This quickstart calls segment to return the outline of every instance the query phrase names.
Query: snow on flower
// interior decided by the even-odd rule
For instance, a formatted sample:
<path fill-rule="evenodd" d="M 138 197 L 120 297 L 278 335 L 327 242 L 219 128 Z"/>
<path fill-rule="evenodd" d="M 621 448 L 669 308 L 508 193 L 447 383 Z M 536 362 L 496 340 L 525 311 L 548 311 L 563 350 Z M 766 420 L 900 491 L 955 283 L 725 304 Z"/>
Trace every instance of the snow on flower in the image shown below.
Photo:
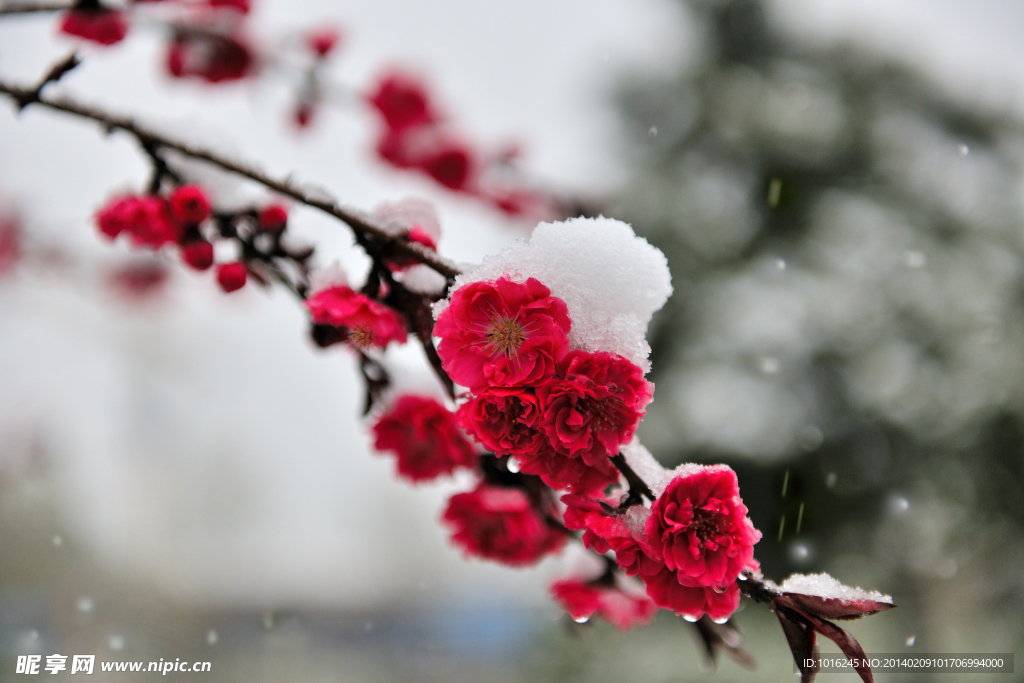
<path fill-rule="evenodd" d="M 519 282 L 534 278 L 550 290 L 551 296 L 564 301 L 573 325 L 568 337 L 571 349 L 614 353 L 624 357 L 647 372 L 650 348 L 646 341 L 647 326 L 654 312 L 661 308 L 673 290 L 665 255 L 635 234 L 628 224 L 612 219 L 602 218 L 576 218 L 562 222 L 538 224 L 528 242 L 522 241 L 484 260 L 480 266 L 456 278 L 451 304 L 445 301 L 435 304 L 435 315 L 439 318 L 454 301 L 454 294 L 473 283 L 494 281 L 504 277 Z"/>
<path fill-rule="evenodd" d="M 463 549 L 466 554 L 493 560 L 513 566 L 523 566 L 535 563 L 545 555 L 559 550 L 565 544 L 566 536 L 555 529 L 536 511 L 526 493 L 520 489 L 500 487 L 481 482 L 474 491 L 453 495 L 442 518 L 453 531 L 452 541 Z"/>
<path fill-rule="evenodd" d="M 476 462 L 476 454 L 471 444 L 459 430 L 454 414 L 433 398 L 408 394 L 399 397 L 386 413 L 382 415 L 373 427 L 375 438 L 374 447 L 379 451 L 389 451 L 397 455 L 397 470 L 399 475 L 415 482 L 435 479 L 439 475 L 450 474 L 458 467 L 472 468 Z"/>
<path fill-rule="evenodd" d="M 647 624 L 657 611 L 657 605 L 641 591 L 631 590 L 625 585 L 607 585 L 602 582 L 587 581 L 577 578 L 559 580 L 550 586 L 550 592 L 553 598 L 562 605 L 572 618 L 578 621 L 586 620 L 596 615 L 602 617 L 622 631 L 626 631 L 634 626 Z"/>
<path fill-rule="evenodd" d="M 706 467 L 694 466 L 692 471 L 675 478 L 653 504 L 645 526 L 645 532 L 654 548 L 662 557 L 667 568 L 673 571 L 682 586 L 725 589 L 732 585 L 741 572 L 753 565 L 753 546 L 761 537 L 747 516 L 747 509 L 740 498 L 736 474 L 728 466 L 717 465 Z"/>
<path fill-rule="evenodd" d="M 346 328 L 348 332 L 347 342 L 357 349 L 365 349 L 373 346 L 384 348 L 391 342 L 404 343 L 407 337 L 407 330 L 405 322 L 401 315 L 381 303 L 355 291 L 346 286 L 341 285 L 327 288 L 311 295 L 305 302 L 314 323 Z"/>
<path fill-rule="evenodd" d="M 506 276 L 493 281 L 473 282 L 456 289 L 451 296 L 451 303 L 438 317 L 434 332 L 441 339 L 437 349 L 444 368 L 454 381 L 478 392 L 491 387 L 513 387 L 534 384 L 554 374 L 556 364 L 569 351 L 567 336 L 570 325 L 565 303 L 550 294 L 550 289 L 533 277 L 523 282 L 516 282 Z"/>
<path fill-rule="evenodd" d="M 388 233 L 397 237 L 404 237 L 407 241 L 416 243 L 431 251 L 436 251 L 441 232 L 440 223 L 432 204 L 425 200 L 414 198 L 409 198 L 395 202 L 385 202 L 378 206 L 374 213 Z M 385 259 L 385 264 L 393 271 L 403 271 L 417 264 L 416 260 L 411 257 L 394 255 Z"/>

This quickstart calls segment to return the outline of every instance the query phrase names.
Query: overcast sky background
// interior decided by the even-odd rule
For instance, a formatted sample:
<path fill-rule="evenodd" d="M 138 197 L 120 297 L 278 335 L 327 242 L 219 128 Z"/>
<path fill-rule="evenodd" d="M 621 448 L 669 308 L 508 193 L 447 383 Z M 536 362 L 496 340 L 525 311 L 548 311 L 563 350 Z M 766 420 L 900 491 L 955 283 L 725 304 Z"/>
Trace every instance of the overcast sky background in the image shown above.
<path fill-rule="evenodd" d="M 97 239 L 90 216 L 108 195 L 142 185 L 148 169 L 125 136 L 104 137 L 90 125 L 31 109 L 18 118 L 5 106 L 0 113 L 0 195 L 19 208 L 36 244 L 60 245 L 76 260 L 57 271 L 31 265 L 0 284 L 0 466 L 24 474 L 32 444 L 41 441 L 47 455 L 47 490 L 64 523 L 58 531 L 114 569 L 148 577 L 162 590 L 187 600 L 269 606 L 282 603 L 358 607 L 457 595 L 467 600 L 541 600 L 545 589 L 534 573 L 553 574 L 557 562 L 524 572 L 461 560 L 436 521 L 452 485 L 410 487 L 394 478 L 391 460 L 370 455 L 358 416 L 362 393 L 346 351 L 317 352 L 305 341 L 307 318 L 283 290 L 266 293 L 251 287 L 229 297 L 219 294 L 210 273 L 197 275 L 176 267 L 167 297 L 146 305 L 129 305 L 112 297 L 102 283 L 101 267 L 126 259 L 129 251 Z M 361 88 L 388 64 L 412 65 L 428 77 L 440 103 L 468 135 L 493 149 L 512 139 L 525 144 L 525 167 L 554 186 L 590 193 L 613 190 L 624 176 L 608 94 L 627 73 L 671 73 L 693 44 L 682 8 L 664 0 L 377 3 L 257 1 L 253 24 L 263 40 L 278 40 L 292 30 L 330 19 L 345 29 L 346 39 L 331 68 L 336 79 Z M 61 85 L 61 90 L 258 164 L 274 174 L 318 183 L 343 202 L 367 210 L 382 201 L 418 194 L 436 202 L 444 229 L 441 252 L 458 261 L 476 261 L 529 229 L 374 162 L 371 150 L 377 122 L 359 106 L 327 111 L 311 134 L 299 137 L 287 126 L 288 104 L 278 84 L 209 87 L 168 81 L 160 72 L 160 42 L 152 31 L 140 30 L 110 50 L 86 49 L 86 63 Z M 775 0 L 772 15 L 799 39 L 821 44 L 850 41 L 917 67 L 962 95 L 1024 112 L 1024 5 L 1008 1 Z M 73 44 L 54 34 L 52 17 L 18 17 L 0 21 L 0 75 L 30 83 Z M 355 273 L 362 262 L 343 227 L 307 210 L 295 210 L 293 228 L 318 246 L 324 262 L 338 257 Z M 413 345 L 390 360 L 414 368 L 422 363 Z M 223 200 L 238 192 L 233 183 L 211 181 Z"/>

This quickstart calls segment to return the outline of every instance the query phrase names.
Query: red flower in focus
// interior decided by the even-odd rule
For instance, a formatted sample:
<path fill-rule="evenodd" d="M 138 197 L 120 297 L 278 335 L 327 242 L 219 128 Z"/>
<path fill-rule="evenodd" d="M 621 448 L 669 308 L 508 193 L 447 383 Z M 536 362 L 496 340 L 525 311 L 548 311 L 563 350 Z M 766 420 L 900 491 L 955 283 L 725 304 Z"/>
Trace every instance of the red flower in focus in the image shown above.
<path fill-rule="evenodd" d="M 402 395 L 374 426 L 375 448 L 379 451 L 391 451 L 397 455 L 397 467 L 399 475 L 413 481 L 431 480 L 443 474 L 451 474 L 456 467 L 472 468 L 476 463 L 476 455 L 472 446 L 458 428 L 454 414 L 433 398 L 410 395 Z"/>
<path fill-rule="evenodd" d="M 536 451 L 546 443 L 544 432 L 538 428 L 540 416 L 536 398 L 532 391 L 527 389 L 500 390 L 491 389 L 483 392 L 460 406 L 457 414 L 460 425 L 473 436 L 476 441 L 497 455 L 525 455 Z"/>
<path fill-rule="evenodd" d="M 157 249 L 167 243 L 177 243 L 180 238 L 180 230 L 171 218 L 169 206 L 162 198 L 154 196 L 135 197 L 129 195 L 112 199 L 96 213 L 97 225 L 101 232 L 112 239 L 124 232 L 135 246 Z"/>
<path fill-rule="evenodd" d="M 761 537 L 761 533 L 754 528 L 740 497 L 735 472 L 723 464 L 709 467 L 695 466 L 694 471 L 676 477 L 652 505 L 650 517 L 646 520 L 645 531 L 653 547 L 662 557 L 667 568 L 675 573 L 679 584 L 690 587 L 726 589 L 733 584 L 741 571 L 754 565 L 753 546 Z"/>
<path fill-rule="evenodd" d="M 506 275 L 496 281 L 468 283 L 452 292 L 450 305 L 439 315 L 433 334 L 441 338 L 438 349 L 444 368 L 454 381 L 476 391 L 483 391 L 490 387 L 509 387 L 535 384 L 552 375 L 556 364 L 568 351 L 568 334 L 570 322 L 566 305 L 561 299 L 551 296 L 548 288 L 532 277 L 523 283 L 513 281 Z"/>
<path fill-rule="evenodd" d="M 404 318 L 394 310 L 345 286 L 334 286 L 313 294 L 305 302 L 314 323 L 348 328 L 348 343 L 358 349 L 365 349 L 371 346 L 386 347 L 389 342 L 405 343 L 407 336 L 407 330 Z"/>
<path fill-rule="evenodd" d="M 418 79 L 402 72 L 393 71 L 383 77 L 367 100 L 383 117 L 388 128 L 394 131 L 402 131 L 412 127 L 434 122 L 436 117 L 429 102 L 425 87 Z"/>
<path fill-rule="evenodd" d="M 647 587 L 647 593 L 658 606 L 671 610 L 692 620 L 698 619 L 705 613 L 712 619 L 721 622 L 729 618 L 738 608 L 741 595 L 738 587 L 733 583 L 723 589 L 710 587 L 693 587 L 681 585 L 678 581 L 675 572 L 663 567 L 662 570 L 654 574 L 640 574 Z"/>
<path fill-rule="evenodd" d="M 575 620 L 585 620 L 597 614 L 621 630 L 627 631 L 634 626 L 648 623 L 657 611 L 657 606 L 644 594 L 632 595 L 614 586 L 606 586 L 575 579 L 568 579 L 552 583 L 550 591 L 555 600 L 560 603 Z"/>
<path fill-rule="evenodd" d="M 241 79 L 251 74 L 255 68 L 255 57 L 251 49 L 238 38 L 205 33 L 184 33 L 176 35 L 169 48 L 166 62 L 169 73 L 173 76 L 179 78 L 194 76 L 212 83 Z"/>
<path fill-rule="evenodd" d="M 288 216 L 287 208 L 281 204 L 270 204 L 259 211 L 258 224 L 260 229 L 267 232 L 281 232 L 286 228 Z"/>
<path fill-rule="evenodd" d="M 520 489 L 498 487 L 480 483 L 474 491 L 453 495 L 442 518 L 453 530 L 452 540 L 468 554 L 516 566 L 533 564 L 546 554 L 559 550 L 565 543 L 567 537 L 551 527 L 533 507 L 527 495 Z"/>
<path fill-rule="evenodd" d="M 645 380 L 641 369 L 621 356 L 604 352 L 592 353 L 573 351 L 559 364 L 556 376 L 536 388 L 544 413 L 543 425 L 551 447 L 564 456 L 583 459 L 586 464 L 594 466 L 619 452 L 619 446 L 631 439 L 647 405 L 652 398 L 653 386 Z"/>
<path fill-rule="evenodd" d="M 204 239 L 200 239 L 187 242 L 182 246 L 181 253 L 182 260 L 188 265 L 196 270 L 202 271 L 211 267 L 214 261 L 214 249 L 212 244 Z"/>
<path fill-rule="evenodd" d="M 583 539 L 584 546 L 599 554 L 614 551 L 617 564 L 630 576 L 654 574 L 660 571 L 664 565 L 650 547 L 643 533 L 634 534 L 626 520 L 631 513 L 619 514 L 611 501 L 600 501 L 581 495 L 569 494 L 560 498 L 567 507 L 564 513 L 565 527 L 571 530 L 584 530 Z M 648 552 L 644 552 L 643 547 L 648 547 Z M 629 510 L 640 510 L 636 507 Z"/>
<path fill-rule="evenodd" d="M 219 284 L 225 293 L 230 293 L 240 289 L 245 285 L 247 278 L 247 271 L 245 265 L 239 262 L 232 262 L 218 266 L 216 275 Z"/>
<path fill-rule="evenodd" d="M 580 494 L 593 494 L 601 491 L 611 484 L 618 482 L 620 474 L 608 458 L 591 466 L 586 464 L 582 459 L 567 457 L 553 450 L 547 442 L 542 447 L 535 451 L 517 456 L 517 460 L 523 473 L 539 476 L 549 486 L 557 490 L 567 490 Z"/>
<path fill-rule="evenodd" d="M 175 189 L 169 200 L 171 214 L 178 223 L 184 226 L 197 225 L 206 219 L 210 214 L 210 203 L 204 191 L 198 186 L 189 184 L 181 186 Z"/>
<path fill-rule="evenodd" d="M 122 13 L 118 11 L 97 7 L 98 8 L 73 9 L 65 14 L 60 27 L 61 32 L 104 45 L 111 45 L 119 42 L 125 38 L 128 28 L 128 24 Z"/>
<path fill-rule="evenodd" d="M 306 43 L 311 51 L 321 58 L 325 57 L 334 50 L 341 38 L 341 31 L 335 27 L 324 27 L 311 31 L 306 38 Z"/>

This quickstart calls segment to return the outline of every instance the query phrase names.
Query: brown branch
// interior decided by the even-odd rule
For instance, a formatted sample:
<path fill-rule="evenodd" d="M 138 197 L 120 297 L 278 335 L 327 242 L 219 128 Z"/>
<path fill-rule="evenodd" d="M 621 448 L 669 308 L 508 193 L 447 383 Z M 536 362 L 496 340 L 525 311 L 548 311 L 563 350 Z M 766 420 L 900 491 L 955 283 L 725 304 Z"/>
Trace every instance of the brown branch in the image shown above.
<path fill-rule="evenodd" d="M 61 3 L 57 2 L 16 2 L 0 5 L 0 15 L 15 14 L 43 13 L 48 12 L 58 12 L 71 9 L 75 4 L 74 2 L 65 2 Z"/>
<path fill-rule="evenodd" d="M 317 209 L 344 222 L 356 233 L 393 243 L 393 248 L 397 253 L 413 258 L 451 280 L 459 274 L 459 270 L 428 249 L 390 234 L 381 226 L 355 211 L 341 207 L 331 199 L 318 197 L 289 182 L 276 179 L 254 168 L 232 161 L 213 152 L 192 144 L 168 138 L 137 123 L 132 118 L 119 116 L 80 103 L 65 97 L 45 97 L 33 90 L 21 88 L 0 79 L 0 93 L 8 95 L 22 108 L 33 104 L 98 122 L 108 131 L 121 130 L 135 137 L 141 144 L 175 151 L 193 159 L 200 160 L 234 174 L 244 177 L 298 202 Z"/>
<path fill-rule="evenodd" d="M 638 496 L 643 495 L 653 502 L 656 498 L 649 486 L 641 478 L 628 464 L 623 455 L 617 454 L 610 459 L 616 467 L 625 477 L 630 488 L 630 496 L 628 500 L 630 505 L 642 503 Z"/>

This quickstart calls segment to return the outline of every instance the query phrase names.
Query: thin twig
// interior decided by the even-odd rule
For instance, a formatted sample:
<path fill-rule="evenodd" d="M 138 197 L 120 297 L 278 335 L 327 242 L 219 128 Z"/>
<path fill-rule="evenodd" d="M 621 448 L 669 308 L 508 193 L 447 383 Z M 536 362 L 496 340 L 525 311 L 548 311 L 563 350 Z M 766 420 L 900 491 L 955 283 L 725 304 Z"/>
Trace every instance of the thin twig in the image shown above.
<path fill-rule="evenodd" d="M 48 12 L 58 12 L 71 9 L 76 3 L 70 2 L 65 2 L 61 3 L 55 2 L 17 2 L 13 3 L 6 3 L 0 6 L 0 15 L 15 14 L 43 13 Z"/>
<path fill-rule="evenodd" d="M 22 107 L 33 104 L 98 122 L 109 131 L 122 130 L 137 138 L 144 147 L 148 144 L 175 151 L 188 157 L 203 161 L 237 175 L 247 178 L 291 199 L 324 212 L 344 222 L 356 233 L 370 236 L 385 242 L 393 241 L 393 250 L 428 266 L 450 280 L 459 274 L 459 270 L 422 246 L 391 235 L 382 227 L 355 211 L 343 208 L 331 199 L 319 198 L 291 183 L 273 178 L 256 169 L 225 158 L 211 151 L 192 144 L 168 138 L 136 123 L 132 118 L 113 115 L 100 109 L 82 104 L 66 97 L 45 97 L 33 91 L 0 80 L 0 92 L 12 98 Z"/>
<path fill-rule="evenodd" d="M 617 454 L 610 459 L 616 467 L 625 477 L 630 488 L 630 497 L 642 495 L 646 497 L 653 502 L 656 498 L 647 483 L 643 481 L 629 465 L 622 454 Z M 634 504 L 640 503 L 640 500 L 635 500 Z"/>

